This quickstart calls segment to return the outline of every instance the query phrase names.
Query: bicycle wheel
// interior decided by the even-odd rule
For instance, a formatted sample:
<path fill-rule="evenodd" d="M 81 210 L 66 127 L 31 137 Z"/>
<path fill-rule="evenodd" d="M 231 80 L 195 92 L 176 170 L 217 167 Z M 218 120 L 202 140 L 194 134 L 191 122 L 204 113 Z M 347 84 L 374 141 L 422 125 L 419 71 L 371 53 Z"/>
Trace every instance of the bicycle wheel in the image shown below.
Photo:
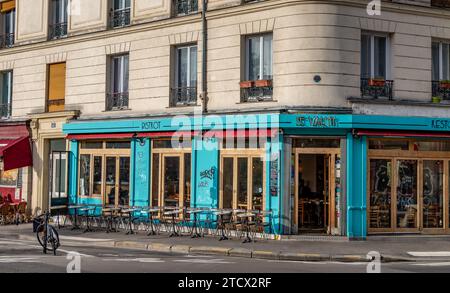
<path fill-rule="evenodd" d="M 56 253 L 56 249 L 60 246 L 59 240 L 59 236 L 57 231 L 53 226 L 47 225 L 47 236 L 45 236 L 45 231 L 44 224 L 41 224 L 38 228 L 37 237 L 39 243 L 44 249 L 44 254 L 45 252 L 46 254 L 47 250 L 53 251 L 54 255 Z"/>

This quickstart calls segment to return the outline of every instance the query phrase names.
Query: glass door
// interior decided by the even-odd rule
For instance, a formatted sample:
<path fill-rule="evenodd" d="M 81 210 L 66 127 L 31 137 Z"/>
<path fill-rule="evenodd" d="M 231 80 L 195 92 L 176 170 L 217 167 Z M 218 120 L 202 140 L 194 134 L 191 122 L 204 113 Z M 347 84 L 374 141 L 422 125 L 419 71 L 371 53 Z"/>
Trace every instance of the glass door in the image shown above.
<path fill-rule="evenodd" d="M 412 230 L 418 230 L 419 226 L 418 207 L 418 160 L 397 160 L 396 167 L 397 182 L 396 183 L 396 228 L 399 230 L 405 229 Z"/>
<path fill-rule="evenodd" d="M 180 156 L 174 156 L 164 155 L 163 166 L 163 206 L 168 207 L 174 207 L 181 206 L 180 201 L 180 186 L 181 178 L 180 174 L 181 168 L 181 160 Z"/>
<path fill-rule="evenodd" d="M 369 217 L 368 222 L 369 229 L 382 229 L 389 230 L 393 228 L 392 223 L 392 193 L 393 195 L 392 188 L 393 177 L 392 170 L 392 160 L 388 159 L 370 159 L 369 180 Z"/>
<path fill-rule="evenodd" d="M 105 196 L 106 194 L 105 203 L 108 205 L 115 205 L 115 207 L 118 203 L 116 199 L 117 181 L 117 176 L 116 172 L 117 170 L 116 165 L 117 167 L 116 157 L 108 157 L 107 155 L 106 160 L 106 168 L 105 189 Z"/>
<path fill-rule="evenodd" d="M 423 191 L 422 210 L 422 218 L 423 228 L 428 229 L 434 228 L 435 229 L 442 229 L 444 226 L 444 185 L 444 161 L 440 160 L 423 160 L 422 185 Z"/>
<path fill-rule="evenodd" d="M 118 198 L 119 205 L 125 206 L 130 204 L 129 200 L 130 182 L 130 158 L 128 157 L 120 157 L 118 158 L 119 164 L 119 180 L 118 182 L 119 186 L 118 190 L 118 194 L 116 195 Z"/>
<path fill-rule="evenodd" d="M 106 156 L 105 175 L 105 203 L 108 205 L 123 206 L 127 206 L 131 203 L 129 202 L 130 168 L 130 158 L 125 156 Z M 101 165 L 100 156 L 97 164 Z M 101 178 L 100 172 L 97 177 Z"/>
<path fill-rule="evenodd" d="M 222 193 L 223 193 L 220 207 L 226 209 L 233 208 L 234 204 L 233 205 L 234 191 L 234 158 L 230 157 L 224 157 L 222 167 Z"/>

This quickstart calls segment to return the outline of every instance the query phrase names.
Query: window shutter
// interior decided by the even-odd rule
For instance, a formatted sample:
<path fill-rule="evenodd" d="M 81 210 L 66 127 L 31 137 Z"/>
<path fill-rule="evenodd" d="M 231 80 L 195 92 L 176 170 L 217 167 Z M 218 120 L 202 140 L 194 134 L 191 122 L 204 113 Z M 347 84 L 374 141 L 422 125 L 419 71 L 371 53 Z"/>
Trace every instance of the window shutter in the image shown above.
<path fill-rule="evenodd" d="M 59 63 L 57 64 L 53 64 L 49 65 L 49 72 L 48 95 L 48 112 L 60 111 L 64 110 L 65 96 L 65 90 L 66 68 L 66 63 Z"/>
<path fill-rule="evenodd" d="M 11 1 L 2 2 L 1 4 L 1 8 L 0 12 L 3 13 L 9 12 L 10 11 L 14 9 L 15 9 L 16 5 L 16 1 L 14 0 L 9 0 Z"/>

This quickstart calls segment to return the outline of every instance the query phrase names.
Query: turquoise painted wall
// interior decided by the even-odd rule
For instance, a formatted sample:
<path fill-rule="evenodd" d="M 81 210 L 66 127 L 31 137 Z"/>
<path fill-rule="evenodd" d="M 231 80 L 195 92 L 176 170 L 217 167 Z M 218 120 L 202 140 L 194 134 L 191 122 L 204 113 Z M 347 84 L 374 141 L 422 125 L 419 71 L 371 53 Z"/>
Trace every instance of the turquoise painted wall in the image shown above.
<path fill-rule="evenodd" d="M 355 137 L 351 134 L 347 134 L 347 176 L 346 180 L 347 188 L 347 237 L 354 239 L 365 239 L 367 235 L 367 209 L 366 205 L 367 179 L 367 137 Z"/>
<path fill-rule="evenodd" d="M 191 206 L 198 207 L 204 207 L 217 208 L 219 204 L 219 144 L 217 139 L 213 138 L 206 140 L 202 140 L 197 137 L 193 140 L 192 161 L 191 169 L 194 176 L 191 177 L 192 195 L 191 202 Z"/>
<path fill-rule="evenodd" d="M 150 153 L 151 149 L 151 141 L 147 137 L 142 139 L 133 139 L 131 143 L 130 172 L 130 205 L 135 206 L 148 206 L 150 198 L 150 182 L 151 178 L 150 174 L 151 162 L 151 157 Z"/>
<path fill-rule="evenodd" d="M 283 135 L 281 134 L 277 137 L 272 139 L 267 143 L 266 150 L 266 210 L 272 210 L 273 214 L 272 219 L 272 223 L 276 234 L 282 234 L 282 233 L 286 227 L 283 227 L 283 222 L 284 216 L 282 208 L 283 187 L 284 183 L 283 158 Z"/>
<path fill-rule="evenodd" d="M 70 146 L 69 159 L 69 170 L 68 174 L 69 178 L 68 183 L 69 184 L 68 188 L 68 192 L 69 204 L 73 204 L 77 203 L 77 188 L 78 168 L 79 146 L 79 145 L 78 141 L 70 141 L 69 148 Z"/>

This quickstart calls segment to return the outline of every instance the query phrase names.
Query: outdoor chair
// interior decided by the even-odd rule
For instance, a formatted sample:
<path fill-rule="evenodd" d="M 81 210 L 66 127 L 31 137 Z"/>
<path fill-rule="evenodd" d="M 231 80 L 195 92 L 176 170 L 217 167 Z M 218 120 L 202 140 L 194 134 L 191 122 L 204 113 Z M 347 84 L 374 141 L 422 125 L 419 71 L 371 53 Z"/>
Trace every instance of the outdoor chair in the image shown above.
<path fill-rule="evenodd" d="M 5 203 L 0 206 L 0 224 L 5 225 L 10 224 L 12 219 L 11 211 L 10 206 L 8 203 Z"/>

